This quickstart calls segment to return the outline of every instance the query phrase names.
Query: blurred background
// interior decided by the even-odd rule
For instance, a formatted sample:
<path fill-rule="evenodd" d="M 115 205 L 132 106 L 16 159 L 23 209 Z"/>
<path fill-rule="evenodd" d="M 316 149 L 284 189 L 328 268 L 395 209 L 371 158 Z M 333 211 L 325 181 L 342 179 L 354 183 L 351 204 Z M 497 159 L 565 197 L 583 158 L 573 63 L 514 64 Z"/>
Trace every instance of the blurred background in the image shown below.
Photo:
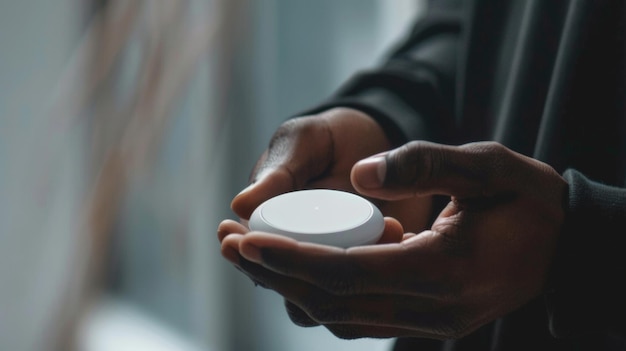
<path fill-rule="evenodd" d="M 422 0 L 0 0 L 0 349 L 17 351 L 70 350 L 93 351 L 132 350 L 175 351 L 389 350 L 391 340 L 339 340 L 323 328 L 300 328 L 289 322 L 281 296 L 256 287 L 221 257 L 215 231 L 220 220 L 234 217 L 229 207 L 230 199 L 246 185 L 249 172 L 274 131 L 284 119 L 321 101 L 357 70 L 377 65 L 383 54 L 425 8 Z"/>

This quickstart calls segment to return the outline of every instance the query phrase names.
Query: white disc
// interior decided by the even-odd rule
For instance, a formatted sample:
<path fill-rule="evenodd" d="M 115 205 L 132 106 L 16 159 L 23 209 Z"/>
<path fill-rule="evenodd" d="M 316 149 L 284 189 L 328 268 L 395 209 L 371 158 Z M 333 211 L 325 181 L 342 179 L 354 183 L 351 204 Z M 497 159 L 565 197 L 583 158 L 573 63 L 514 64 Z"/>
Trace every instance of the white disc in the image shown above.
<path fill-rule="evenodd" d="M 297 240 L 341 247 L 347 247 L 377 243 L 385 227 L 383 217 L 379 209 L 369 201 L 357 195 L 342 191 L 323 189 L 297 191 L 283 194 L 270 199 L 261 204 L 253 213 L 249 222 L 250 229 L 254 231 L 261 231 L 288 236 Z"/>

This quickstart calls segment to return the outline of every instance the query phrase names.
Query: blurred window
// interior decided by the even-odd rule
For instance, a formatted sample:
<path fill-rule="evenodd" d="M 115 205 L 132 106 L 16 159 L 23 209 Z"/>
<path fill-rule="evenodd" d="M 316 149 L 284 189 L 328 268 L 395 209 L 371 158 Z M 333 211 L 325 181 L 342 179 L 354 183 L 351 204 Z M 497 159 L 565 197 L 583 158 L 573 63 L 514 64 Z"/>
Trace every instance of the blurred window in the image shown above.
<path fill-rule="evenodd" d="M 275 129 L 288 117 L 323 100 L 355 71 L 376 65 L 424 6 L 424 0 L 93 0 L 30 0 L 0 3 L 0 43 L 4 51 L 0 67 L 0 183 L 0 270 L 0 345 L 2 349 L 41 350 L 41 345 L 65 344 L 76 328 L 83 351 L 146 349 L 157 339 L 167 349 L 216 351 L 319 350 L 386 350 L 390 340 L 339 340 L 323 328 L 303 329 L 292 324 L 284 311 L 280 295 L 256 288 L 221 257 L 215 231 L 220 219 L 233 218 L 228 202 L 246 184 L 248 173 Z"/>

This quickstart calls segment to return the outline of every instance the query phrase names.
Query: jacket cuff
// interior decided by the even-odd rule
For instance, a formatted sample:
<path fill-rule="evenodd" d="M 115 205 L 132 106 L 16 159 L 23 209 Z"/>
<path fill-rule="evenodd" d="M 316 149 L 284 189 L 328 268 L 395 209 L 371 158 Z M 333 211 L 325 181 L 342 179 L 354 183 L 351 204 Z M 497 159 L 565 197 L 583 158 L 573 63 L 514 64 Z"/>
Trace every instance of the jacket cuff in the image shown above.
<path fill-rule="evenodd" d="M 551 287 L 546 296 L 551 332 L 556 338 L 576 337 L 586 334 L 606 333 L 624 337 L 626 329 L 626 255 L 624 249 L 626 240 L 626 189 L 601 184 L 589 180 L 575 170 L 568 170 L 563 175 L 569 185 L 565 222 L 560 236 L 551 279 Z"/>

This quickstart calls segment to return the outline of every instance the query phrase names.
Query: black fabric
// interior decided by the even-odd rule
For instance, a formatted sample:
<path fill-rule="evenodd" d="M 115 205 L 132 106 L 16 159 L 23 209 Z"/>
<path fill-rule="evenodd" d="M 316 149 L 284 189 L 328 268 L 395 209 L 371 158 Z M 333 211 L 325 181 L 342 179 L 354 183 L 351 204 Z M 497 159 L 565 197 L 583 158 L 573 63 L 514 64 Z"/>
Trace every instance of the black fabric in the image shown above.
<path fill-rule="evenodd" d="M 412 140 L 422 139 L 453 144 L 483 140 L 495 140 L 519 152 L 544 161 L 563 174 L 569 184 L 566 221 L 559 240 L 558 254 L 551 277 L 550 291 L 539 299 L 459 340 L 438 341 L 422 339 L 399 339 L 395 351 L 554 350 L 626 350 L 626 264 L 622 236 L 626 235 L 626 171 L 625 7 L 622 1 L 596 0 L 549 1 L 531 0 L 446 0 L 430 2 L 427 14 L 418 20 L 406 38 L 395 46 L 381 68 L 357 74 L 329 99 L 303 114 L 318 112 L 332 107 L 345 106 L 362 110 L 376 119 L 396 145 Z"/>
<path fill-rule="evenodd" d="M 555 336 L 564 338 L 606 333 L 617 335 L 626 335 L 626 283 L 626 260 L 621 243 L 626 243 L 626 189 L 613 187 L 593 182 L 574 170 L 567 170 L 564 176 L 570 185 L 566 226 L 563 230 L 558 262 L 557 272 L 552 283 L 555 289 L 547 294 L 548 309 L 551 316 L 551 331 Z"/>

